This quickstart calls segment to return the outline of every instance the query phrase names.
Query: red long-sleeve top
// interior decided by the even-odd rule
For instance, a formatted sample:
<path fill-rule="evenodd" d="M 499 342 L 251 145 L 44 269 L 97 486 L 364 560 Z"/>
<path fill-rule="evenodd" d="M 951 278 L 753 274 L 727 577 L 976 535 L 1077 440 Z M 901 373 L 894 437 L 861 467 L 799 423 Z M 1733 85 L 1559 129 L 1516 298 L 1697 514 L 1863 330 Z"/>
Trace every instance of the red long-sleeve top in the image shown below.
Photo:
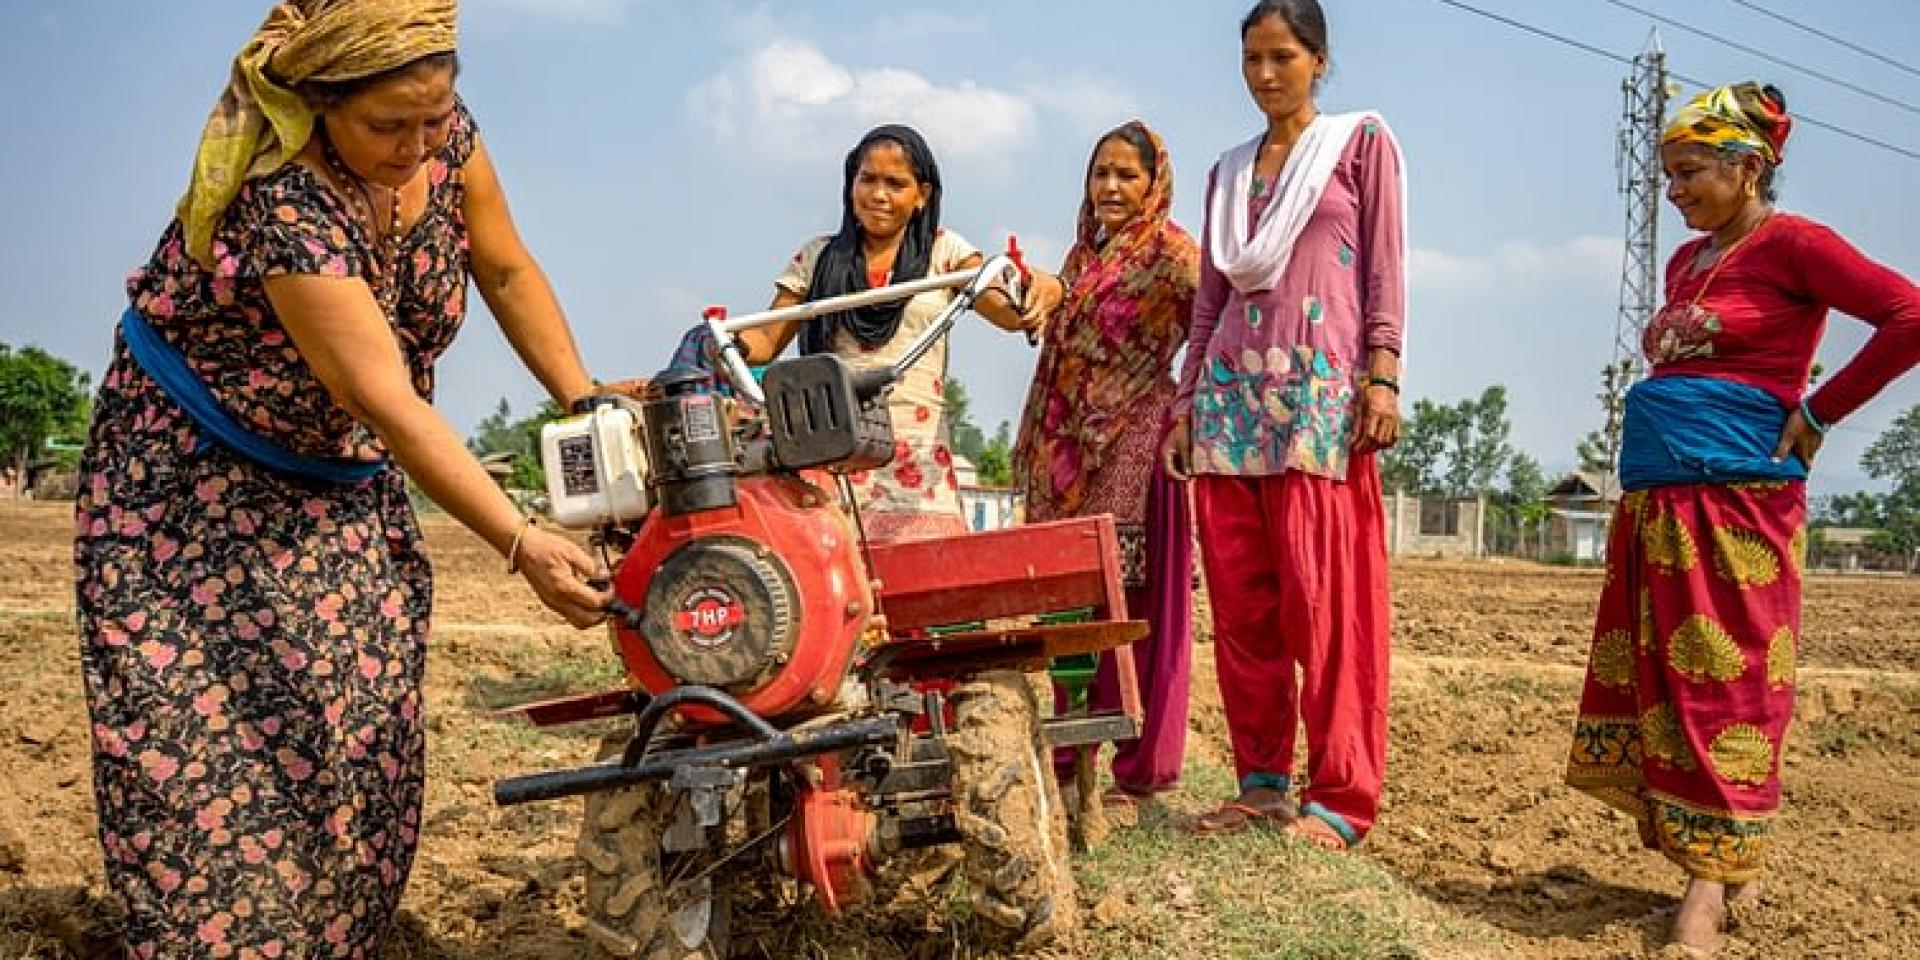
<path fill-rule="evenodd" d="M 1920 289 L 1897 272 L 1866 257 L 1827 226 L 1798 215 L 1776 212 L 1725 257 L 1718 271 L 1693 269 L 1706 236 L 1682 244 L 1668 263 L 1665 305 L 1644 334 L 1643 347 L 1656 375 L 1713 376 L 1762 388 L 1790 409 L 1801 401 L 1830 308 L 1850 315 L 1876 328 L 1861 350 L 1807 398 L 1808 407 L 1821 424 L 1832 424 L 1849 415 L 1920 361 Z"/>

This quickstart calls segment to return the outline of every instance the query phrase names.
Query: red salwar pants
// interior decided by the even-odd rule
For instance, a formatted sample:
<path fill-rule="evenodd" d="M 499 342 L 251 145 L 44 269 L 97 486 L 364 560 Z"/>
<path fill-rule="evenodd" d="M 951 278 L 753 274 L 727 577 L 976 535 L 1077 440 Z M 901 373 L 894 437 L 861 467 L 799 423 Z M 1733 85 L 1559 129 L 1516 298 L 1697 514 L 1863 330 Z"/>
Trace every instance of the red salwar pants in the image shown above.
<path fill-rule="evenodd" d="M 1796 482 L 1669 486 L 1627 493 L 1616 510 L 1609 539 L 1607 569 L 1567 775 L 1567 783 L 1636 818 L 1644 844 L 1663 853 L 1693 877 L 1728 883 L 1745 883 L 1760 872 L 1780 797 L 1780 754 L 1793 713 L 1805 535 L 1805 485 Z"/>
<path fill-rule="evenodd" d="M 1266 477 L 1200 476 L 1195 479 L 1195 511 L 1214 622 L 1216 662 L 1240 789 L 1293 787 L 1298 727 L 1305 723 L 1309 774 L 1301 795 L 1302 813 L 1323 819 L 1352 844 L 1364 837 L 1376 819 L 1383 782 L 1387 739 L 1390 615 L 1383 507 L 1375 456 L 1352 456 L 1346 483 L 1294 471 Z"/>

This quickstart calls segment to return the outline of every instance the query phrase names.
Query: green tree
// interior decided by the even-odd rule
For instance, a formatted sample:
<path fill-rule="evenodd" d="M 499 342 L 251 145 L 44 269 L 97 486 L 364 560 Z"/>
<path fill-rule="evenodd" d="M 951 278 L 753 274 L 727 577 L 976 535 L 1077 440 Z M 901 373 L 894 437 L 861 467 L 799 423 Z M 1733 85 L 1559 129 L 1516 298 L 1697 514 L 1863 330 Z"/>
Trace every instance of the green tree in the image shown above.
<path fill-rule="evenodd" d="M 1454 406 L 1448 421 L 1447 452 L 1443 491 L 1453 497 L 1466 498 L 1494 490 L 1496 480 L 1516 454 L 1509 442 L 1511 432 L 1504 386 L 1496 384 L 1486 388 L 1478 399 L 1463 400 Z"/>
<path fill-rule="evenodd" d="M 478 423 L 466 444 L 478 457 L 503 452 L 521 454 L 533 452 L 524 434 L 518 429 L 508 400 L 502 396 L 493 412 Z"/>
<path fill-rule="evenodd" d="M 972 420 L 970 399 L 961 381 L 957 378 L 950 377 L 945 381 L 943 395 L 950 447 L 953 453 L 967 458 L 978 466 L 986 447 L 986 439 L 983 432 Z"/>
<path fill-rule="evenodd" d="M 983 485 L 996 486 L 1006 486 L 1012 484 L 1012 470 L 1011 457 L 1013 440 L 1009 423 L 1003 420 L 998 426 L 992 440 L 988 441 L 975 463 L 979 479 Z"/>
<path fill-rule="evenodd" d="M 1903 558 L 1911 558 L 1920 548 L 1920 405 L 1916 405 L 1897 418 L 1869 447 L 1861 459 L 1861 466 L 1869 475 L 1890 485 L 1890 492 L 1878 498 L 1879 533 L 1869 541 L 1871 546 Z"/>
<path fill-rule="evenodd" d="M 1876 528 L 1882 524 L 1884 517 L 1883 498 L 1879 495 L 1865 490 L 1854 493 L 1830 495 L 1817 500 L 1811 505 L 1810 513 L 1816 525 L 1827 526 Z"/>
<path fill-rule="evenodd" d="M 1384 488 L 1414 495 L 1439 493 L 1443 465 L 1449 437 L 1454 433 L 1454 409 L 1422 398 L 1414 402 L 1410 415 L 1404 420 L 1399 441 L 1382 455 L 1381 468 Z"/>
<path fill-rule="evenodd" d="M 1505 387 L 1497 384 L 1487 387 L 1480 396 L 1445 405 L 1425 399 L 1415 400 L 1410 416 L 1403 422 L 1400 441 L 1383 455 L 1381 467 L 1384 487 L 1412 494 L 1467 498 L 1496 490 L 1496 482 L 1515 454 L 1510 442 L 1511 426 L 1508 420 Z"/>
<path fill-rule="evenodd" d="M 511 489 L 545 490 L 545 477 L 539 457 L 539 432 L 546 423 L 564 414 L 551 400 L 545 401 L 529 416 L 515 419 L 508 400 L 501 398 L 493 413 L 482 419 L 467 442 L 469 448 L 477 457 L 505 453 L 512 455 L 512 470 L 506 483 Z"/>
<path fill-rule="evenodd" d="M 1621 426 L 1626 393 L 1635 380 L 1635 366 L 1632 360 L 1624 359 L 1616 364 L 1610 363 L 1601 370 L 1602 390 L 1596 397 L 1601 405 L 1603 416 L 1603 427 L 1591 432 L 1576 445 L 1576 454 L 1583 470 L 1608 474 L 1616 472 L 1621 440 Z"/>
<path fill-rule="evenodd" d="M 1901 415 L 1871 444 L 1862 457 L 1861 466 L 1870 476 L 1890 482 L 1894 487 L 1920 485 L 1920 405 L 1916 405 Z"/>
<path fill-rule="evenodd" d="M 1504 486 L 1490 497 L 1488 502 L 1496 530 L 1494 549 L 1524 556 L 1538 556 L 1550 510 L 1545 499 L 1549 484 L 1537 461 L 1527 454 L 1514 452 L 1507 461 L 1504 478 Z"/>
<path fill-rule="evenodd" d="M 1506 485 L 1503 492 L 1522 502 L 1543 502 L 1550 485 L 1538 462 L 1528 454 L 1516 452 L 1510 460 L 1506 473 Z"/>
<path fill-rule="evenodd" d="M 1417 496 L 1468 499 L 1484 496 L 1488 511 L 1489 546 L 1493 551 L 1526 554 L 1529 544 L 1538 545 L 1547 514 L 1544 496 L 1548 485 L 1537 461 L 1513 448 L 1505 387 L 1494 383 L 1478 395 L 1449 404 L 1423 399 L 1415 401 L 1403 425 L 1399 442 L 1381 456 L 1382 484 L 1388 489 Z"/>
<path fill-rule="evenodd" d="M 85 435 L 91 414 L 90 376 L 64 360 L 32 345 L 17 349 L 0 342 L 0 459 L 12 465 L 24 478 L 28 464 L 44 451 L 48 441 L 79 442 Z"/>

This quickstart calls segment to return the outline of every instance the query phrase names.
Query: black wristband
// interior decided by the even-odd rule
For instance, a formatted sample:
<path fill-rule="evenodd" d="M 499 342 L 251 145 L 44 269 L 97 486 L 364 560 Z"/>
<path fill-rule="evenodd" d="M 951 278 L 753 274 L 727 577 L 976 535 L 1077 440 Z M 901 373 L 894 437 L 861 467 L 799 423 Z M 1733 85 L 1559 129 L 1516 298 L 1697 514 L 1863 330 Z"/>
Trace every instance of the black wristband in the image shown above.
<path fill-rule="evenodd" d="M 586 414 L 601 406 L 612 404 L 614 400 L 611 396 L 596 391 L 574 399 L 569 405 L 569 413 L 575 415 Z"/>

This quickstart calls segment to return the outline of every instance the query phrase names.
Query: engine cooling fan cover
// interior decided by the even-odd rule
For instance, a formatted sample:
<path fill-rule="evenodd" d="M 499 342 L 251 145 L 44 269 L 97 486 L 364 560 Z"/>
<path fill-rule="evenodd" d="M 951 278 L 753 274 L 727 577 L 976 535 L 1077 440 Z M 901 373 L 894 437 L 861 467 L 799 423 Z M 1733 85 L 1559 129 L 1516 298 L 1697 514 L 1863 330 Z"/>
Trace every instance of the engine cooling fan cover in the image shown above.
<path fill-rule="evenodd" d="M 671 553 L 657 568 L 648 587 L 643 632 L 648 645 L 662 667 L 681 683 L 715 686 L 735 692 L 758 685 L 792 657 L 797 631 L 793 582 L 785 564 L 750 540 L 721 537 L 696 539 Z"/>

